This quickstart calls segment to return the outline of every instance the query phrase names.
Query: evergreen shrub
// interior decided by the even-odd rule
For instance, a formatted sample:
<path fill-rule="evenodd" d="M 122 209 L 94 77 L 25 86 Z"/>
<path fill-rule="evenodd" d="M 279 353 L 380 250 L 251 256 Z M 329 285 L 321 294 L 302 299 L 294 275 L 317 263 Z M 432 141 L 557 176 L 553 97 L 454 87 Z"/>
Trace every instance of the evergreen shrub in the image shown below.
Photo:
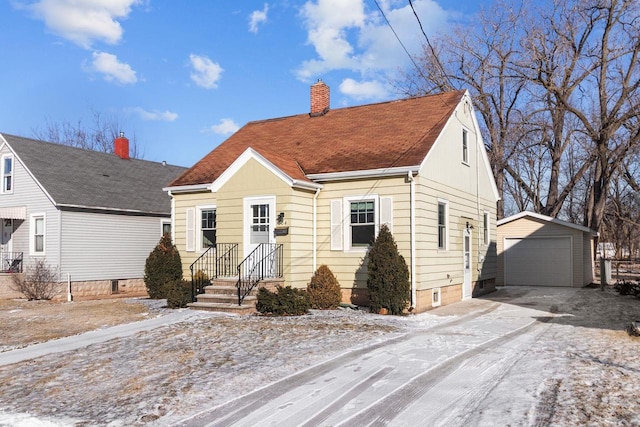
<path fill-rule="evenodd" d="M 307 293 L 309 297 L 312 308 L 325 310 L 336 309 L 342 301 L 342 295 L 340 286 L 335 276 L 327 265 L 322 264 L 316 271 L 312 277 L 310 282 L 307 287 Z"/>
<path fill-rule="evenodd" d="M 305 290 L 301 289 L 293 288 L 289 286 L 283 287 L 277 286 L 276 292 L 272 292 L 263 287 L 258 289 L 256 308 L 260 313 L 278 316 L 295 315 L 300 315 L 307 314 L 311 306 L 308 295 Z"/>
<path fill-rule="evenodd" d="M 192 302 L 191 292 L 191 282 L 184 280 L 178 280 L 172 283 L 168 288 L 167 295 L 167 306 L 170 308 L 182 308 L 187 307 L 188 304 Z"/>
<path fill-rule="evenodd" d="M 155 299 L 166 298 L 170 287 L 178 280 L 182 280 L 182 266 L 180 256 L 178 250 L 173 244 L 169 235 L 165 234 L 148 257 L 145 264 L 145 272 L 144 281 L 150 298 Z"/>
<path fill-rule="evenodd" d="M 386 308 L 390 314 L 401 315 L 410 302 L 411 291 L 409 280 L 409 270 L 403 256 L 399 252 L 394 239 L 387 226 L 383 225 L 380 229 L 379 233 L 368 253 L 368 270 L 367 287 L 369 291 L 370 305 L 370 311 L 377 314 L 382 308 Z"/>

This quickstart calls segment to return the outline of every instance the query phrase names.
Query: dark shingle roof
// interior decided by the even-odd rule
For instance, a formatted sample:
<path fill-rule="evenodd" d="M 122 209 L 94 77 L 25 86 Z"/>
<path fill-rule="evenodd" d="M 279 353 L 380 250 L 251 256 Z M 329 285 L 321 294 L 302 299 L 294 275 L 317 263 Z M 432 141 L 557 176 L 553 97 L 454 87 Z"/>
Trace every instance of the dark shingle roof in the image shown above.
<path fill-rule="evenodd" d="M 329 110 L 325 115 L 314 117 L 304 114 L 269 120 L 250 122 L 171 183 L 171 187 L 213 183 L 249 146 L 293 179 L 310 181 L 305 175 L 370 170 L 421 165 L 454 110 L 464 95 L 465 91 L 452 91 L 439 94 L 347 108 Z"/>
<path fill-rule="evenodd" d="M 136 159 L 124 160 L 114 154 L 103 153 L 5 134 L 2 135 L 19 158 L 53 199 L 57 206 L 67 206 L 162 214 L 170 214 L 170 198 L 162 189 L 187 168 Z"/>

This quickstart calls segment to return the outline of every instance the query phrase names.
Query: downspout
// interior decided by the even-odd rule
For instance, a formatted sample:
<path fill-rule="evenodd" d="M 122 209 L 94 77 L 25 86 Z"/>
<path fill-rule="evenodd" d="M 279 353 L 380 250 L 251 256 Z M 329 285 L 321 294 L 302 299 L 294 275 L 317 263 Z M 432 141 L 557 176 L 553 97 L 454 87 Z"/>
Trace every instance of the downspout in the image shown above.
<path fill-rule="evenodd" d="M 175 216 L 175 200 L 174 198 L 171 190 L 168 190 L 167 192 L 170 198 L 170 203 L 171 203 L 170 207 L 171 227 L 171 240 L 174 245 L 175 243 L 175 226 L 174 222 Z"/>
<path fill-rule="evenodd" d="M 411 294 L 411 303 L 410 310 L 415 310 L 417 302 L 416 287 L 416 248 L 415 225 L 415 182 L 412 171 L 409 171 L 407 177 L 410 184 L 410 254 L 411 262 L 410 260 Z"/>
<path fill-rule="evenodd" d="M 312 262 L 313 274 L 317 268 L 317 198 L 320 192 L 320 188 L 317 188 L 313 198 L 313 219 L 312 224 L 313 222 L 312 228 L 313 226 L 312 235 Z"/>

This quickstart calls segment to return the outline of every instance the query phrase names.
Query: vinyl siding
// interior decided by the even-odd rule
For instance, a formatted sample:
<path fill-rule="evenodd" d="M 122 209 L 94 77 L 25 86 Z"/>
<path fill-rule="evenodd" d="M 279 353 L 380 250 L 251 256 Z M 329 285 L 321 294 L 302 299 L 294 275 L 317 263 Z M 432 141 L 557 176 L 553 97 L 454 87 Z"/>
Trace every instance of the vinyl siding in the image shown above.
<path fill-rule="evenodd" d="M 45 251 L 44 258 L 38 255 L 37 259 L 44 259 L 47 264 L 55 267 L 60 265 L 59 250 L 60 236 L 59 217 L 58 210 L 22 164 L 18 157 L 14 155 L 13 193 L 0 194 L 0 207 L 13 207 L 26 206 L 26 221 L 14 221 L 14 232 L 12 236 L 12 251 L 24 253 L 24 267 L 32 265 L 35 258 L 29 255 L 29 241 L 30 215 L 35 214 L 45 214 Z M 0 152 L 0 156 L 4 154 L 9 154 L 10 150 L 5 146 Z"/>
<path fill-rule="evenodd" d="M 62 232 L 62 256 L 61 273 L 65 279 L 69 273 L 72 281 L 144 278 L 145 260 L 161 238 L 161 218 L 81 212 L 63 211 L 61 216 Z"/>

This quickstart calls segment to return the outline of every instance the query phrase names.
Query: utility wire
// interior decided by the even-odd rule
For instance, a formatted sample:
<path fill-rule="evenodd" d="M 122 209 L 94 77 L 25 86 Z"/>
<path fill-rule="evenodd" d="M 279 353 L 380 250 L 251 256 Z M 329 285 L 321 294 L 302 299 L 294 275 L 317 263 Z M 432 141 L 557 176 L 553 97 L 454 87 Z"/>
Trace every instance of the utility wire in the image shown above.
<path fill-rule="evenodd" d="M 408 51 L 389 21 L 386 16 L 384 12 L 380 6 L 377 0 L 373 0 L 386 22 L 388 26 L 391 30 L 407 55 L 415 67 L 418 72 L 425 81 L 427 80 L 425 75 L 423 74 L 422 70 L 419 66 L 415 61 L 413 57 Z"/>
<path fill-rule="evenodd" d="M 426 40 L 428 47 L 429 47 L 438 67 L 449 85 L 451 90 L 455 89 L 455 87 L 452 83 L 448 75 L 445 71 L 440 61 L 438 56 L 437 56 L 433 47 L 424 29 L 420 19 L 414 7 L 412 0 L 408 0 L 411 8 L 416 18 L 423 35 Z"/>

